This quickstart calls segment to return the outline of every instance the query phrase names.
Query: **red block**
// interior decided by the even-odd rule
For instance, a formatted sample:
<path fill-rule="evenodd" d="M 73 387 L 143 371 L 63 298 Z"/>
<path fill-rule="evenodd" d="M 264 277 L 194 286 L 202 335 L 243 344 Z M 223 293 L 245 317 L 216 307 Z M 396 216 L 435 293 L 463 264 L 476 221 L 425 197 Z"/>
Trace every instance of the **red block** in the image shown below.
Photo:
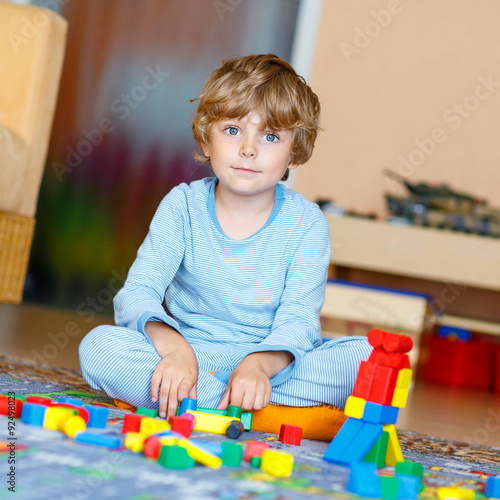
<path fill-rule="evenodd" d="M 9 397 L 1 395 L 0 398 L 0 415 L 10 416 L 9 409 Z M 19 399 L 15 399 L 14 406 L 14 418 L 20 418 L 22 411 L 23 405 L 23 401 Z"/>
<path fill-rule="evenodd" d="M 302 428 L 297 426 L 282 424 L 280 430 L 279 436 L 279 440 L 285 444 L 296 445 L 300 445 L 301 441 L 302 433 Z"/>
<path fill-rule="evenodd" d="M 433 336 L 429 344 L 429 358 L 424 371 L 424 376 L 428 381 L 455 386 L 488 390 L 492 387 L 493 373 L 494 345 L 489 342 L 478 340 L 463 341 Z"/>
<path fill-rule="evenodd" d="M 191 434 L 192 428 L 192 421 L 189 419 L 182 416 L 173 416 L 169 418 L 169 422 L 171 426 L 171 430 L 178 433 L 183 435 L 184 437 L 189 438 Z"/>
<path fill-rule="evenodd" d="M 381 348 L 377 347 L 373 349 L 373 350 L 368 360 L 374 363 L 399 369 L 404 368 L 411 368 L 408 354 L 396 353 L 391 352 L 387 352 Z"/>
<path fill-rule="evenodd" d="M 47 406 L 51 406 L 53 403 L 52 399 L 36 396 L 27 396 L 25 401 L 27 402 L 25 403 L 34 403 L 41 404 Z"/>
<path fill-rule="evenodd" d="M 376 403 L 391 406 L 399 370 L 394 368 L 380 365 L 376 365 L 373 381 L 367 400 Z"/>
<path fill-rule="evenodd" d="M 271 448 L 269 444 L 261 442 L 253 441 L 248 441 L 246 447 L 244 459 L 245 461 L 249 462 L 251 457 L 254 456 L 261 457 L 264 450 Z"/>
<path fill-rule="evenodd" d="M 140 428 L 140 422 L 144 416 L 133 413 L 127 413 L 124 418 L 123 428 L 122 429 L 122 433 L 133 432 L 139 432 Z"/>
<path fill-rule="evenodd" d="M 361 361 L 360 366 L 354 387 L 352 395 L 367 400 L 373 383 L 375 372 L 376 364 L 369 360 L 370 361 Z"/>
<path fill-rule="evenodd" d="M 144 442 L 144 454 L 146 457 L 154 460 L 158 460 L 161 451 L 162 445 L 159 438 L 153 435 L 147 438 Z"/>
<path fill-rule="evenodd" d="M 372 329 L 368 334 L 368 340 L 371 345 L 376 348 L 378 347 L 389 353 L 407 353 L 413 348 L 413 342 L 411 338 L 407 336 L 391 333 L 376 329 Z"/>
<path fill-rule="evenodd" d="M 496 350 L 494 367 L 495 365 L 494 382 L 494 389 L 497 394 L 500 394 L 500 348 L 499 348 L 497 349 Z"/>

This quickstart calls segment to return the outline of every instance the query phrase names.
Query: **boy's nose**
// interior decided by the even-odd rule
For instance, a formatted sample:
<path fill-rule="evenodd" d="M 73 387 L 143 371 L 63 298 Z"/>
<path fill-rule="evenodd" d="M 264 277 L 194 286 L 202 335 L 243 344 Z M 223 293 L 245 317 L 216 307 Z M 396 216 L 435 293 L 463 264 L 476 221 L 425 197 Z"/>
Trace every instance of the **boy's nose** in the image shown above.
<path fill-rule="evenodd" d="M 252 141 L 247 139 L 244 143 L 241 144 L 240 153 L 243 157 L 249 158 L 254 157 L 256 156 L 257 150 L 255 146 Z"/>

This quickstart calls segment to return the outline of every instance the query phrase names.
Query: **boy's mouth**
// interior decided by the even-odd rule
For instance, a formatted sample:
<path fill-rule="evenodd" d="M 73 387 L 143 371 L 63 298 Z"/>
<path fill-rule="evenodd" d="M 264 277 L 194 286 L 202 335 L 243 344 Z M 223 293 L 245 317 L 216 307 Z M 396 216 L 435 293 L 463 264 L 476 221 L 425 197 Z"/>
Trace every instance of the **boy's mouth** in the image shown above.
<path fill-rule="evenodd" d="M 253 174 L 258 173 L 258 171 L 251 169 L 249 169 L 241 167 L 231 167 L 238 172 L 242 173 L 246 173 Z"/>

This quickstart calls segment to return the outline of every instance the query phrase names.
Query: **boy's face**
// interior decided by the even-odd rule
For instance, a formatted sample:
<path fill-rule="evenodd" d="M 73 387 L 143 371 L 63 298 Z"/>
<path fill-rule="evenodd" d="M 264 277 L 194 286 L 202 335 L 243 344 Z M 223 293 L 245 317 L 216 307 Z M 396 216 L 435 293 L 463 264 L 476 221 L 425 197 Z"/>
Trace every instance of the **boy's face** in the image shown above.
<path fill-rule="evenodd" d="M 234 193 L 245 195 L 257 194 L 267 191 L 274 193 L 274 188 L 283 176 L 287 168 L 296 168 L 296 164 L 290 163 L 290 159 L 293 136 L 293 131 L 272 131 L 263 128 L 262 116 L 257 112 L 252 112 L 241 118 L 220 120 L 212 124 L 210 135 L 210 145 L 202 145 L 205 156 L 210 157 L 212 168 L 220 183 Z"/>

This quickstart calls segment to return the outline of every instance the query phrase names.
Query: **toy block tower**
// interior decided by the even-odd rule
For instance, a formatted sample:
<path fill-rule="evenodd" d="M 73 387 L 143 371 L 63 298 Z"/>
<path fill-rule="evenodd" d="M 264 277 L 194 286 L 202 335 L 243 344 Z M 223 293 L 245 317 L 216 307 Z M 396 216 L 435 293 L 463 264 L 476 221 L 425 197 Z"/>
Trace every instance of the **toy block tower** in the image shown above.
<path fill-rule="evenodd" d="M 412 375 L 408 353 L 414 345 L 410 337 L 386 332 L 376 329 L 369 331 L 368 340 L 373 350 L 368 360 L 361 363 L 352 394 L 347 400 L 344 412 L 348 418 L 325 452 L 323 459 L 327 462 L 350 466 L 363 461 L 373 462 L 380 468 L 389 465 L 393 466 L 404 461 L 394 425 L 398 417 L 399 409 L 405 407 Z"/>

